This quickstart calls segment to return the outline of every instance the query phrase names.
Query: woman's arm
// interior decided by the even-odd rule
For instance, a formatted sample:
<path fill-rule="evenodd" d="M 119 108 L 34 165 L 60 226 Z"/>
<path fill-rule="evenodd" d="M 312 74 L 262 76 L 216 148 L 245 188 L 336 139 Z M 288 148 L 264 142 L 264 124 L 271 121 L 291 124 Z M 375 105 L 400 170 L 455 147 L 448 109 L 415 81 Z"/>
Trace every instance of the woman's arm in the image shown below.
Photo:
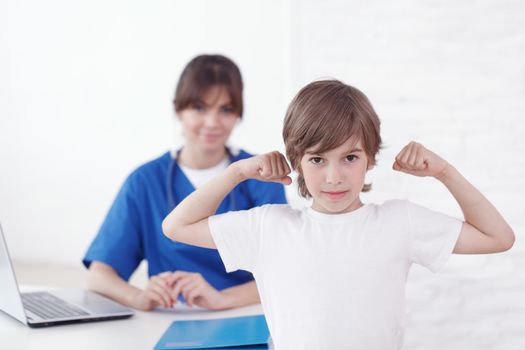
<path fill-rule="evenodd" d="M 177 295 L 182 294 L 187 305 L 191 306 L 196 305 L 213 310 L 221 310 L 235 308 L 256 303 L 260 301 L 255 281 L 248 282 L 219 291 L 209 284 L 200 273 L 180 271 L 173 272 L 173 290 L 172 295 Z"/>
<path fill-rule="evenodd" d="M 285 184 L 291 184 L 291 178 L 287 176 L 291 171 L 284 156 L 278 152 L 272 152 L 266 154 L 238 161 L 232 164 L 218 176 L 186 197 L 163 221 L 162 226 L 164 234 L 173 240 L 206 248 L 216 248 L 210 233 L 207 219 L 214 214 L 222 201 L 230 191 L 242 181 L 251 178 L 263 181 L 279 182 Z"/>
<path fill-rule="evenodd" d="M 463 213 L 465 220 L 453 253 L 463 254 L 492 253 L 508 250 L 514 245 L 515 237 L 512 229 L 493 205 L 468 181 L 461 175 L 459 171 L 443 159 L 420 144 L 411 142 L 399 153 L 393 165 L 393 169 L 417 176 L 433 176 L 444 184 L 457 201 Z"/>
<path fill-rule="evenodd" d="M 222 294 L 226 297 L 227 301 L 227 308 L 235 308 L 253 304 L 261 302 L 255 281 L 251 281 L 246 283 L 228 288 L 221 291 Z"/>
<path fill-rule="evenodd" d="M 162 273 L 151 278 L 148 283 L 147 287 L 143 290 L 134 286 L 123 280 L 111 266 L 101 262 L 93 261 L 89 267 L 87 280 L 88 284 L 88 288 L 118 302 L 123 305 L 145 311 L 151 310 L 158 306 L 171 307 L 177 301 L 171 294 L 170 286 L 171 282 L 169 279 L 172 273 Z"/>

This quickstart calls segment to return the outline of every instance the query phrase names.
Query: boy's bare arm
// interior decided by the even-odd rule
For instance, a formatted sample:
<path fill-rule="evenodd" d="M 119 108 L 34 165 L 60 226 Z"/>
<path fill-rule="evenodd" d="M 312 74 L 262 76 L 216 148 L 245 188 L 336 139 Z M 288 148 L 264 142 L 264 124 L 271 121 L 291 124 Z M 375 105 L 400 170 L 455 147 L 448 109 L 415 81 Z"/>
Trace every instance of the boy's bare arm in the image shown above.
<path fill-rule="evenodd" d="M 175 241 L 207 248 L 215 248 L 215 244 L 209 231 L 208 218 L 215 214 L 218 207 L 227 194 L 241 182 L 251 178 L 263 181 L 279 182 L 287 185 L 291 183 L 291 178 L 287 176 L 291 171 L 284 156 L 278 152 L 272 152 L 266 154 L 238 161 L 232 164 L 218 176 L 191 194 L 178 205 L 164 220 L 162 226 L 164 234 Z"/>
<path fill-rule="evenodd" d="M 463 177 L 459 171 L 443 159 L 420 144 L 411 142 L 399 153 L 393 165 L 393 169 L 417 176 L 433 176 L 445 185 L 457 201 L 464 215 L 465 220 L 453 253 L 464 254 L 487 253 L 501 252 L 510 249 L 514 243 L 515 237 L 512 229 L 493 205 L 468 181 Z"/>

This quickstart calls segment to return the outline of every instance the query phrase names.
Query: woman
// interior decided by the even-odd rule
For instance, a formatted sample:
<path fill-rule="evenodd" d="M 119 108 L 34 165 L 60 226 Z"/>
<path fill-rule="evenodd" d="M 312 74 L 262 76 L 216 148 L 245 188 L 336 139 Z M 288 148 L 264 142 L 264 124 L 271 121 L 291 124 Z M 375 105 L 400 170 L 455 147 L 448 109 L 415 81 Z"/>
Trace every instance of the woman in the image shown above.
<path fill-rule="evenodd" d="M 185 197 L 224 169 L 231 163 L 252 155 L 226 146 L 228 138 L 243 114 L 242 79 L 238 67 L 229 59 L 220 55 L 200 55 L 190 61 L 182 73 L 176 89 L 174 104 L 176 114 L 182 125 L 185 141 L 183 148 L 173 152 L 168 152 L 136 169 L 125 181 L 97 235 L 82 261 L 88 269 L 88 285 L 90 289 L 105 295 L 123 304 L 141 310 L 151 310 L 158 306 L 170 307 L 183 298 L 188 305 L 196 305 L 215 310 L 232 308 L 259 302 L 259 297 L 252 275 L 243 271 L 226 273 L 217 251 L 172 242 L 162 234 L 161 225 L 163 218 Z M 221 204 L 217 213 L 247 209 L 269 203 L 286 203 L 283 185 L 248 180 L 236 187 Z M 128 279 L 143 259 L 147 260 L 150 279 L 147 286 L 143 290 L 129 284 Z"/>

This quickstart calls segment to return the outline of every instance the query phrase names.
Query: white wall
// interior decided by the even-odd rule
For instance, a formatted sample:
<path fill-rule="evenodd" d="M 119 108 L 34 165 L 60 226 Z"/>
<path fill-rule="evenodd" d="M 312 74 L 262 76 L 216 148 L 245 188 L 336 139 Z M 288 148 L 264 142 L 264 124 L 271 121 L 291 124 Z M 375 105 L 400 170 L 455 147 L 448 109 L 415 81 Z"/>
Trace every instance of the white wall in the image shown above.
<path fill-rule="evenodd" d="M 9 1 L 0 4 L 0 160 L 0 218 L 15 260 L 78 263 L 97 230 L 125 176 L 136 166 L 181 143 L 180 128 L 175 122 L 171 104 L 176 82 L 183 67 L 194 56 L 201 53 L 225 53 L 239 64 L 245 81 L 245 118 L 234 134 L 231 142 L 255 152 L 281 147 L 280 124 L 287 102 L 285 90 L 289 83 L 287 68 L 289 57 L 287 6 L 277 1 L 83 1 Z"/>

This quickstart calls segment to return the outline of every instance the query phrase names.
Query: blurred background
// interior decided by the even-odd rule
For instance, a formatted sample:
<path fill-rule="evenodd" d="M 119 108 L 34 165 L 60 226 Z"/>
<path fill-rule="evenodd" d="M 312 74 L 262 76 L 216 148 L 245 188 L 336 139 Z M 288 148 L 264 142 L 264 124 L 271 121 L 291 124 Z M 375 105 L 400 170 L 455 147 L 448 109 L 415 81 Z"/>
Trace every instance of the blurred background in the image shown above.
<path fill-rule="evenodd" d="M 433 274 L 421 268 L 413 267 L 407 289 L 408 304 L 405 349 L 525 349 L 525 245 L 522 240 L 525 223 L 525 102 L 525 3 L 516 0 L 442 1 L 267 1 L 83 1 L 23 1 L 5 0 L 0 3 L 0 219 L 21 283 L 66 286 L 84 285 L 84 272 L 80 261 L 124 179 L 135 167 L 183 143 L 171 104 L 178 76 L 188 60 L 200 53 L 221 53 L 233 59 L 241 68 L 245 84 L 245 116 L 231 138 L 231 144 L 255 153 L 284 149 L 280 131 L 288 102 L 303 85 L 318 78 L 335 77 L 362 90 L 370 99 L 381 119 L 384 145 L 377 167 L 368 175 L 375 189 L 361 198 L 366 202 L 380 202 L 393 198 L 404 198 L 461 218 L 461 211 L 444 187 L 435 181 L 395 173 L 390 169 L 394 157 L 407 142 L 416 139 L 451 162 L 497 206 L 516 232 L 516 246 L 509 252 L 487 256 L 453 256 L 442 273 Z M 305 205 L 291 186 L 286 193 L 293 206 Z M 143 266 L 133 278 L 139 286 L 146 279 Z"/>

